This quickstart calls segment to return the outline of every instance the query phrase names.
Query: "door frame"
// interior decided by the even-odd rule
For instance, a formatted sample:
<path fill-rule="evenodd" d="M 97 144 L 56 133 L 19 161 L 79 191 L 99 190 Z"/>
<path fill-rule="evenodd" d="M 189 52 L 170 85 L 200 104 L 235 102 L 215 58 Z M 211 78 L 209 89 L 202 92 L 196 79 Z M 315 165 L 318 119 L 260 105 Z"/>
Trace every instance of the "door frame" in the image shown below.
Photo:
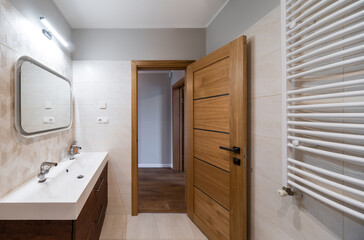
<path fill-rule="evenodd" d="M 184 171 L 183 157 L 183 153 L 184 143 L 183 145 L 185 131 L 184 124 L 184 112 L 185 108 L 181 106 L 184 100 L 183 91 L 185 84 L 185 78 L 183 77 L 172 86 L 172 126 L 173 136 L 172 140 L 173 144 L 173 171 Z"/>
<path fill-rule="evenodd" d="M 132 82 L 131 89 L 131 101 L 132 105 L 131 114 L 131 157 L 132 163 L 131 170 L 132 192 L 132 210 L 132 216 L 137 216 L 139 211 L 138 208 L 139 201 L 138 200 L 138 70 L 187 70 L 187 66 L 194 62 L 194 60 L 134 60 L 131 63 L 131 78 Z"/>

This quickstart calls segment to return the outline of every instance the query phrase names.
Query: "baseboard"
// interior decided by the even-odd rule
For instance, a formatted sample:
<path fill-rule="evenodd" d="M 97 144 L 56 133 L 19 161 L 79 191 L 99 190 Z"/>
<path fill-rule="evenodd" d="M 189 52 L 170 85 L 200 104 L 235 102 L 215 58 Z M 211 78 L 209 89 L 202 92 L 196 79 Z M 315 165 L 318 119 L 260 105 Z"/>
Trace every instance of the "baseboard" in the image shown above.
<path fill-rule="evenodd" d="M 170 164 L 138 164 L 138 167 L 141 168 L 172 168 L 172 165 Z"/>

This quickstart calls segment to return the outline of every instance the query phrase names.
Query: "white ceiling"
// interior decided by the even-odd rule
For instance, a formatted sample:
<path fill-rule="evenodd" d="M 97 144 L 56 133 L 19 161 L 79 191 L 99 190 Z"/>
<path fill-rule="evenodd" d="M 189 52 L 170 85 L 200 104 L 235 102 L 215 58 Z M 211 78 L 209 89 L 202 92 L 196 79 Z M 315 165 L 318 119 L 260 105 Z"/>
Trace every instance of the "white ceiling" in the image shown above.
<path fill-rule="evenodd" d="M 205 28 L 210 22 L 225 5 L 230 0 L 101 0 L 53 0 L 72 28 Z"/>

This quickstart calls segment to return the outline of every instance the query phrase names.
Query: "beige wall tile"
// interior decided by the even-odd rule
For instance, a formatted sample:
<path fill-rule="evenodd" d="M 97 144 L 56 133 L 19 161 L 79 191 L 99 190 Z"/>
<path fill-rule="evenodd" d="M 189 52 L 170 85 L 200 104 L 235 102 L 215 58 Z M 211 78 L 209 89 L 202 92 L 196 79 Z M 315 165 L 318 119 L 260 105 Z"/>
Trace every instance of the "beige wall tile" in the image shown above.
<path fill-rule="evenodd" d="M 254 61 L 266 56 L 281 49 L 281 41 L 280 39 L 281 35 L 280 11 L 280 7 L 277 7 L 267 15 L 255 24 L 245 31 L 242 34 L 247 36 L 248 46 L 248 50 L 250 58 Z"/>
<path fill-rule="evenodd" d="M 250 74 L 249 80 L 250 78 L 249 85 L 249 98 L 254 98 L 281 94 L 281 54 L 280 50 L 276 50 L 278 51 L 273 52 L 269 55 L 265 56 L 261 58 L 257 61 L 252 61 L 248 67 L 248 77 Z"/>
<path fill-rule="evenodd" d="M 0 10 L 0 44 L 4 44 L 2 45 L 7 46 L 10 48 L 13 48 L 15 43 L 15 41 L 13 41 L 13 37 L 14 38 L 16 34 L 14 30 L 7 19 L 3 13 L 3 7 L 1 7 Z M 5 3 L 0 3 L 0 4 L 4 4 Z"/>
<path fill-rule="evenodd" d="M 266 97 L 250 99 L 248 102 L 248 107 L 250 115 L 249 120 L 251 128 L 250 130 L 251 134 L 268 137 L 275 138 L 281 138 L 281 133 L 282 129 L 281 124 L 282 124 L 281 119 L 281 95 L 276 95 L 274 96 Z"/>
<path fill-rule="evenodd" d="M 113 194 L 113 192 L 110 192 L 108 195 L 108 205 L 106 210 L 106 214 L 109 215 L 126 215 L 127 213 L 122 199 L 120 195 L 121 194 Z"/>
<path fill-rule="evenodd" d="M 342 214 L 314 199 L 306 195 L 301 199 L 297 199 L 290 197 L 281 198 L 276 192 L 277 189 L 281 188 L 281 184 L 273 181 L 258 174 L 253 172 L 251 175 L 252 183 L 251 190 L 252 188 L 251 201 L 252 206 L 251 210 L 252 212 L 257 211 L 261 214 L 268 220 L 275 223 L 278 226 L 280 226 L 281 230 L 293 238 L 298 240 L 309 239 L 343 239 L 343 219 Z"/>
<path fill-rule="evenodd" d="M 20 136 L 16 131 L 14 127 L 14 108 L 13 104 L 14 98 L 13 94 L 14 68 L 16 62 L 20 56 L 27 55 L 33 58 L 59 73 L 71 79 L 71 71 L 72 67 L 70 58 L 52 42 L 44 37 L 38 27 L 34 26 L 6 1 L 0 1 L 0 8 L 0 98 L 1 102 L 0 107 L 0 191 L 0 197 L 4 195 L 33 177 L 38 173 L 40 164 L 45 161 L 60 161 L 65 155 L 73 139 L 73 129 L 66 131 L 32 139 L 26 139 Z"/>
<path fill-rule="evenodd" d="M 364 231 L 363 222 L 357 219 L 350 216 L 345 216 L 344 219 L 344 239 L 347 240 L 362 240 L 364 235 Z"/>
<path fill-rule="evenodd" d="M 293 240 L 296 238 L 292 238 L 286 234 L 282 229 L 273 222 L 270 222 L 270 219 L 267 218 L 259 212 L 257 211 L 252 211 L 251 220 L 251 234 L 250 239 L 253 240 L 275 239 L 284 240 Z"/>
<path fill-rule="evenodd" d="M 250 151 L 249 149 L 251 160 L 251 166 L 254 172 L 256 172 L 276 182 L 280 182 L 282 178 L 282 143 L 281 139 L 252 135 L 250 142 Z"/>
<path fill-rule="evenodd" d="M 108 204 L 106 212 L 107 215 L 126 215 L 127 213 L 126 207 L 121 196 L 115 176 L 112 163 L 110 160 L 108 167 Z"/>
<path fill-rule="evenodd" d="M 132 198 L 130 193 L 121 193 L 121 196 L 125 211 L 125 214 L 130 215 L 131 215 L 131 200 Z"/>
<path fill-rule="evenodd" d="M 127 218 L 129 218 L 125 215 L 106 215 L 105 218 L 102 230 L 100 237 L 100 240 L 113 239 L 113 240 L 118 239 L 126 239 Z"/>

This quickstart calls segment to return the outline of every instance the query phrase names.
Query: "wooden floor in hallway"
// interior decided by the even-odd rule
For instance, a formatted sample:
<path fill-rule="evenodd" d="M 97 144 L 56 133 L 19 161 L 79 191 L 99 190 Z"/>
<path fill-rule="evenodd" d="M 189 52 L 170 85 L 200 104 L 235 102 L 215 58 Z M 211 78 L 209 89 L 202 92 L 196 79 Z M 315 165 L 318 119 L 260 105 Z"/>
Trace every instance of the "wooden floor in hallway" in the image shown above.
<path fill-rule="evenodd" d="M 185 172 L 174 171 L 169 168 L 139 168 L 139 212 L 144 213 L 186 213 L 185 188 Z"/>

